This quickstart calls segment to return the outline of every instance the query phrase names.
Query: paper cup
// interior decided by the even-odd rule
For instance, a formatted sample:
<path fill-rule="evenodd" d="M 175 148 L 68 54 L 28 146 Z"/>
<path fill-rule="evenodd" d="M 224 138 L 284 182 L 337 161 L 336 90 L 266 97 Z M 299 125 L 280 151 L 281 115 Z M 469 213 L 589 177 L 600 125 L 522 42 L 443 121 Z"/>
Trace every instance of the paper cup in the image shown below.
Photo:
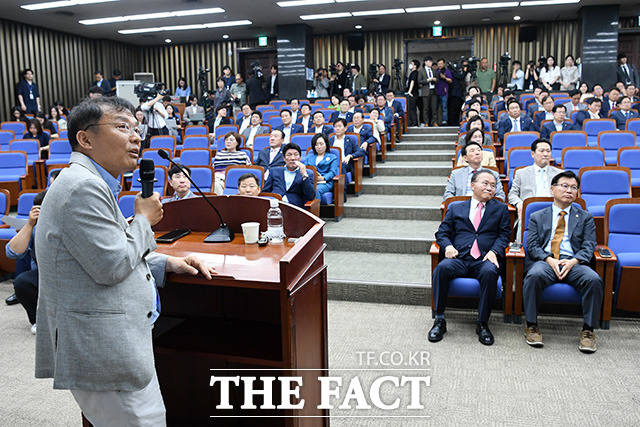
<path fill-rule="evenodd" d="M 246 223 L 242 223 L 241 225 L 244 237 L 245 244 L 253 244 L 257 243 L 259 235 L 259 228 L 260 224 L 257 222 L 248 222 Z"/>

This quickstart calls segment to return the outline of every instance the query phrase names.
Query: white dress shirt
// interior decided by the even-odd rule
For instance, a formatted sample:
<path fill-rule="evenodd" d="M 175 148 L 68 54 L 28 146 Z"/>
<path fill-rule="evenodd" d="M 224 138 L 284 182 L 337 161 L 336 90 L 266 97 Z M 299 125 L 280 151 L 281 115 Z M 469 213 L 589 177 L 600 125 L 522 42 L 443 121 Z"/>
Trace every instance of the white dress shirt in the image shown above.
<path fill-rule="evenodd" d="M 270 94 L 274 95 L 274 88 L 275 82 L 277 75 L 271 75 L 270 90 Z"/>
<path fill-rule="evenodd" d="M 472 195 L 473 193 L 472 189 L 471 188 L 471 180 L 473 175 L 473 171 L 477 169 L 475 169 L 471 168 L 471 166 L 467 166 L 468 170 L 467 188 L 466 191 L 465 195 L 468 196 Z M 481 165 L 478 169 L 482 169 L 482 167 Z"/>
<path fill-rule="evenodd" d="M 565 226 L 564 235 L 560 245 L 560 255 L 566 255 L 572 257 L 574 254 L 570 243 L 569 236 L 569 230 L 570 212 L 571 206 L 567 207 L 568 208 L 561 210 L 567 213 L 564 217 L 565 221 Z M 552 227 L 548 242 L 544 250 L 549 253 L 551 252 L 551 240 L 552 240 L 556 230 L 558 221 L 560 217 L 560 213 L 561 209 L 555 205 L 555 202 L 552 206 Z"/>
<path fill-rule="evenodd" d="M 512 132 L 520 132 L 521 130 L 520 123 L 520 119 L 519 117 L 517 118 L 511 118 L 512 122 Z"/>
<path fill-rule="evenodd" d="M 336 136 L 332 145 L 332 147 L 336 147 L 340 148 L 344 156 L 344 142 L 345 144 L 344 136 L 341 138 L 340 138 Z"/>
<path fill-rule="evenodd" d="M 554 120 L 553 123 L 555 127 L 558 132 L 562 131 L 563 123 L 561 122 L 559 123 Z"/>
<path fill-rule="evenodd" d="M 273 148 L 274 147 L 270 148 L 269 157 L 269 163 L 271 164 L 274 160 L 277 155 L 280 151 L 281 147 Z"/>
<path fill-rule="evenodd" d="M 259 125 L 257 126 L 252 126 L 250 132 L 249 137 L 248 137 L 246 142 L 246 146 L 251 147 L 252 147 L 254 143 L 254 139 L 257 133 L 260 126 Z"/>
<path fill-rule="evenodd" d="M 242 123 L 239 129 L 239 133 L 242 134 L 243 131 L 250 126 L 250 116 L 248 117 L 243 117 Z"/>
<path fill-rule="evenodd" d="M 469 219 L 473 225 L 473 223 L 475 218 L 476 212 L 478 208 L 478 204 L 481 202 L 473 197 L 472 197 L 470 201 L 471 205 L 470 203 Z M 486 210 L 486 209 L 486 202 L 481 212 L 481 220 Z"/>
<path fill-rule="evenodd" d="M 547 176 L 548 167 L 542 168 L 534 164 L 533 169 L 535 174 L 536 190 L 536 197 L 551 197 L 550 184 L 548 180 L 548 174 Z"/>

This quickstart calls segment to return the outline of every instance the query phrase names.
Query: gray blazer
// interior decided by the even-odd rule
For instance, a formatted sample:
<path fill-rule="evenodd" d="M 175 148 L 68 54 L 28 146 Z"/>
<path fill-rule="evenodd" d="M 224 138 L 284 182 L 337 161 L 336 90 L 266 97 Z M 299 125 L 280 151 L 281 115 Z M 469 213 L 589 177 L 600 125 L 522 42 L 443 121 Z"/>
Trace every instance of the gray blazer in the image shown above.
<path fill-rule="evenodd" d="M 75 389 L 93 391 L 133 391 L 142 389 L 149 383 L 155 370 L 153 353 L 151 316 L 154 305 L 153 279 L 162 287 L 167 256 L 153 253 L 156 246 L 150 224 L 144 216 L 136 215 L 130 225 L 124 218 L 113 194 L 89 158 L 81 153 L 73 152 L 70 159 L 70 167 L 65 169 L 51 186 L 42 206 L 35 238 L 38 261 L 40 286 L 37 312 L 38 326 L 36 349 L 35 374 L 37 378 L 54 378 L 54 389 Z"/>
<path fill-rule="evenodd" d="M 526 198 L 533 197 L 536 195 L 536 181 L 535 177 L 534 166 L 531 165 L 516 171 L 508 197 L 508 202 L 515 206 L 521 205 Z M 547 166 L 547 177 L 550 184 L 552 179 L 553 178 L 564 170 L 551 166 Z"/>
<path fill-rule="evenodd" d="M 469 177 L 469 167 L 466 167 L 453 170 L 446 185 L 443 201 L 454 196 L 466 196 L 466 190 Z M 500 181 L 499 174 L 493 170 L 487 169 L 495 176 L 497 183 L 495 197 L 505 200 L 506 198 L 504 192 L 502 183 Z"/>
<path fill-rule="evenodd" d="M 193 116 L 192 109 L 190 105 L 185 108 L 183 118 L 184 121 L 191 121 Z M 198 105 L 196 108 L 196 114 L 199 114 L 204 115 L 204 109 L 203 107 Z"/>
<path fill-rule="evenodd" d="M 596 233 L 594 220 L 592 215 L 587 211 L 573 205 L 567 218 L 569 231 L 569 238 L 574 256 L 581 264 L 588 264 L 592 258 L 596 245 Z M 527 236 L 525 266 L 525 272 L 529 269 L 534 262 L 543 260 L 552 255 L 545 251 L 546 246 L 551 238 L 552 222 L 552 205 L 531 214 L 528 227 Z"/>
<path fill-rule="evenodd" d="M 270 132 L 268 127 L 261 125 L 260 124 L 258 131 L 255 135 L 265 134 L 269 134 Z M 242 133 L 242 137 L 243 135 L 246 139 L 248 141 L 251 131 L 251 126 L 248 126 Z"/>
<path fill-rule="evenodd" d="M 418 72 L 418 83 L 419 91 L 418 93 L 420 97 L 428 96 L 431 92 L 433 90 L 429 88 L 428 75 L 423 65 Z M 435 93 L 435 82 L 432 82 L 434 85 L 433 93 Z"/>

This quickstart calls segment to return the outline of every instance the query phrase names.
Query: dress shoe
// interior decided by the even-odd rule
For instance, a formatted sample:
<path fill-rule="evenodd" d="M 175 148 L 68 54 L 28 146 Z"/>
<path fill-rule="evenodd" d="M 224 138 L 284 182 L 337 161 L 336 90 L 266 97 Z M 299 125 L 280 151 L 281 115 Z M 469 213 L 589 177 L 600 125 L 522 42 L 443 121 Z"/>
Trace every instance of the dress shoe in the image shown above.
<path fill-rule="evenodd" d="M 19 302 L 16 295 L 14 294 L 5 299 L 6 304 L 9 305 L 14 305 L 19 303 Z"/>
<path fill-rule="evenodd" d="M 433 325 L 428 334 L 428 340 L 431 342 L 437 342 L 441 340 L 446 332 L 446 321 L 443 319 L 436 319 Z"/>
<path fill-rule="evenodd" d="M 490 330 L 486 324 L 477 324 L 476 330 L 476 334 L 478 335 L 480 343 L 484 345 L 492 345 L 494 342 L 494 338 Z"/>

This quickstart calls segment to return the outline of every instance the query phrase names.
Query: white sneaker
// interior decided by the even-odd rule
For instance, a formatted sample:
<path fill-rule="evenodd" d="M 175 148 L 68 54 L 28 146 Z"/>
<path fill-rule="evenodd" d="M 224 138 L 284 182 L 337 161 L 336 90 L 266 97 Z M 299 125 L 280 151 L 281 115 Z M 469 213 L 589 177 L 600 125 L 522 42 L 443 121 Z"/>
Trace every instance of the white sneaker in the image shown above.
<path fill-rule="evenodd" d="M 36 329 L 37 331 L 36 324 L 33 324 L 31 327 L 31 333 L 34 335 L 36 335 Z"/>

